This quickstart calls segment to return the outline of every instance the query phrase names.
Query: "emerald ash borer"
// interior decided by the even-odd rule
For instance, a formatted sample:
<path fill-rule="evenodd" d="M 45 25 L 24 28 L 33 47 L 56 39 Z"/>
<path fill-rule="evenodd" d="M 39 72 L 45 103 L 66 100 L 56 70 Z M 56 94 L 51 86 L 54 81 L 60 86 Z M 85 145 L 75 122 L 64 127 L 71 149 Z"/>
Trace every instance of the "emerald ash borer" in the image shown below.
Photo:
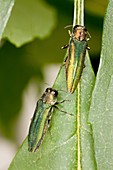
<path fill-rule="evenodd" d="M 63 48 L 63 49 L 68 47 L 67 58 L 66 56 L 64 63 L 65 61 L 66 78 L 68 92 L 73 93 L 75 90 L 81 77 L 81 75 L 83 71 L 84 65 L 85 67 L 84 62 L 86 53 L 86 49 L 88 49 L 88 41 L 90 37 L 90 36 L 85 26 L 77 25 L 75 26 L 74 27 L 72 33 L 69 30 L 70 39 L 69 44 L 61 48 Z"/>
<path fill-rule="evenodd" d="M 28 151 L 33 152 L 37 151 L 40 146 L 42 142 L 48 127 L 52 114 L 53 108 L 55 108 L 59 109 L 56 105 L 65 101 L 57 102 L 58 92 L 57 90 L 51 88 L 47 88 L 39 100 L 38 100 L 34 114 L 32 119 L 31 122 L 29 130 L 28 139 Z"/>

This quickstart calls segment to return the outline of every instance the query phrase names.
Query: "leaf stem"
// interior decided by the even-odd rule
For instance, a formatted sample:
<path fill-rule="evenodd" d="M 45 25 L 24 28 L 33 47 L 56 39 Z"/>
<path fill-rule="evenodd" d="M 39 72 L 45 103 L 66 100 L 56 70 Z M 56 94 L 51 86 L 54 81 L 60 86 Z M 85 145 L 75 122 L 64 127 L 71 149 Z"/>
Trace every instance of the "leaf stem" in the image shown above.
<path fill-rule="evenodd" d="M 81 133 L 80 135 L 81 128 L 80 130 L 81 124 L 81 94 L 80 96 L 81 90 L 81 85 L 79 81 L 78 86 L 76 91 L 77 99 L 77 169 L 80 170 L 82 169 L 81 160 Z M 84 0 L 74 0 L 74 15 L 73 24 L 73 28 L 76 25 L 82 25 L 83 27 L 84 23 Z"/>
<path fill-rule="evenodd" d="M 84 0 L 74 0 L 74 13 L 73 26 L 77 25 L 81 25 L 84 26 Z"/>
<path fill-rule="evenodd" d="M 81 135 L 80 134 L 81 120 L 80 121 L 81 117 L 81 113 L 80 115 L 81 111 L 80 108 L 81 102 L 80 98 L 81 100 L 80 94 L 81 92 L 80 83 L 78 84 L 77 95 L 77 166 L 78 170 L 81 170 L 82 169 L 81 166 L 82 168 L 81 163 L 81 136 L 80 138 Z"/>

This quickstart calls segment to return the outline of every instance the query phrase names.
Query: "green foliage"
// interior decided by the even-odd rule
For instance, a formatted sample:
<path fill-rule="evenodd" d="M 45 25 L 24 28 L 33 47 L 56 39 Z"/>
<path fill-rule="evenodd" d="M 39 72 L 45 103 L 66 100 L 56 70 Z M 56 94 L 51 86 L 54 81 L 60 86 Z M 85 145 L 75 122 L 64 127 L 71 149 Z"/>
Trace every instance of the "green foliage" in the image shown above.
<path fill-rule="evenodd" d="M 113 97 L 113 76 L 112 78 L 113 70 L 113 56 L 112 58 L 113 50 L 112 45 L 113 39 L 112 33 L 113 23 L 112 16 L 113 2 L 110 0 L 109 3 L 104 25 L 101 56 L 99 68 L 96 80 L 94 75 L 88 54 L 87 54 L 85 62 L 86 67 L 85 68 L 82 75 L 81 82 L 74 94 L 70 94 L 66 93 L 65 70 L 63 65 L 59 72 L 53 87 L 58 90 L 65 90 L 63 91 L 59 91 L 59 96 L 58 100 L 60 101 L 64 99 L 69 100 L 59 105 L 59 108 L 69 113 L 73 113 L 73 116 L 62 113 L 57 110 L 54 111 L 50 126 L 50 127 L 42 144 L 37 153 L 28 153 L 27 137 L 23 143 L 11 164 L 8 170 L 37 170 L 41 169 L 46 170 L 52 169 L 56 170 L 60 169 L 73 170 L 82 167 L 83 170 L 97 170 L 95 169 L 104 170 L 108 169 L 112 170 L 113 164 L 113 146 L 113 137 L 112 133 L 113 123 L 113 107 L 112 103 Z M 52 33 L 52 31 L 56 24 L 56 10 L 52 7 L 45 5 L 45 2 L 41 1 L 22 1 L 17 0 L 9 20 L 10 13 L 6 15 L 3 26 L 0 22 L 1 34 L 0 32 L 1 37 L 5 28 L 4 37 L 8 37 L 8 40 L 18 47 L 32 40 L 37 37 L 41 39 L 51 34 L 50 40 L 46 38 L 45 40 L 36 40 L 18 49 L 9 43 L 5 43 L 0 50 L 0 93 L 2 97 L 0 99 L 0 126 L 2 133 L 8 136 L 12 136 L 14 125 L 21 106 L 21 94 L 31 78 L 35 76 L 42 80 L 42 66 L 46 63 L 55 61 L 57 62 L 63 60 L 60 51 L 61 50 L 55 51 L 55 46 L 59 48 L 66 42 L 66 38 L 63 42 L 61 37 L 65 37 L 66 32 L 61 28 L 70 22 L 70 18 L 67 19 L 63 13 L 58 13 L 59 21 L 60 23 Z M 7 9 L 11 9 L 13 5 L 13 1 L 6 1 L 5 6 L 8 8 L 3 7 L 4 1 L 2 6 L 5 15 Z M 91 25 L 96 34 L 91 33 L 88 29 L 93 39 L 97 39 L 100 32 L 96 29 L 97 27 Z M 99 43 L 94 40 L 94 44 L 89 45 L 97 54 L 98 44 Z M 29 22 L 31 23 L 32 27 L 29 27 Z M 39 8 L 43 10 L 35 10 Z M 102 12 L 101 15 L 98 10 L 99 15 L 102 16 Z M 45 49 L 48 48 L 48 53 Z M 86 4 L 88 9 L 88 4 Z M 8 23 L 6 27 L 7 20 Z M 41 56 L 46 56 L 45 58 Z"/>
<path fill-rule="evenodd" d="M 2 0 L 0 2 L 0 40 L 2 38 L 2 34 L 3 34 L 5 27 L 10 16 L 12 8 L 14 4 L 14 0 L 4 0 L 6 1 Z"/>
<path fill-rule="evenodd" d="M 12 14 L 9 20 L 3 36 L 3 37 L 7 37 L 9 40 L 10 41 L 18 47 L 19 47 L 27 42 L 27 43 L 37 37 L 42 38 L 49 35 L 51 32 L 51 31 L 55 25 L 55 17 L 56 13 L 54 9 L 42 1 L 40 0 L 31 0 L 33 1 L 27 0 L 16 0 L 15 5 L 13 9 Z"/>
<path fill-rule="evenodd" d="M 64 67 L 62 67 L 55 82 L 54 87 L 55 89 L 64 90 L 64 92 L 59 92 L 59 97 L 58 101 L 65 99 L 70 101 L 66 101 L 61 105 L 58 106 L 63 110 L 73 114 L 73 116 L 68 114 L 62 113 L 56 109 L 53 115 L 51 122 L 50 127 L 38 152 L 36 153 L 32 153 L 28 152 L 28 148 L 27 139 L 25 141 L 23 145 L 19 150 L 16 156 L 9 169 L 9 170 L 24 169 L 30 170 L 31 169 L 44 169 L 42 170 L 51 169 L 55 169 L 53 170 L 62 169 L 74 169 L 78 166 L 77 163 L 77 156 L 78 152 L 77 147 L 78 143 L 78 139 L 76 131 L 78 122 L 76 117 L 80 115 L 82 123 L 81 134 L 81 140 L 83 159 L 83 165 L 86 169 L 90 166 L 92 170 L 94 169 L 95 165 L 95 158 L 92 151 L 93 147 L 93 141 L 91 137 L 91 133 L 92 133 L 90 126 L 88 124 L 88 112 L 89 112 L 92 93 L 95 77 L 94 79 L 94 74 L 91 67 L 88 55 L 87 56 L 85 63 L 86 67 L 83 74 L 82 79 L 83 77 L 81 84 L 81 110 L 79 113 L 77 109 L 79 106 L 78 99 L 77 95 L 78 97 L 79 94 L 77 90 L 73 95 L 71 94 L 67 94 L 66 89 L 65 75 L 65 71 Z"/>
<path fill-rule="evenodd" d="M 107 169 L 112 170 L 113 168 L 113 131 L 112 133 L 113 127 L 113 50 L 112 46 L 113 42 L 113 35 L 112 37 L 113 31 L 112 32 L 113 26 L 113 21 L 112 17 L 113 17 L 112 11 L 113 7 L 113 1 L 111 0 L 109 2 L 109 3 L 105 20 L 103 32 L 102 47 L 100 62 L 100 64 L 97 76 L 96 81 L 95 87 L 93 92 L 92 101 L 89 120 L 91 122 L 93 130 L 94 145 L 95 151 L 95 155 L 98 167 L 99 170 L 105 170 Z"/>
<path fill-rule="evenodd" d="M 43 54 L 38 57 L 40 62 L 37 62 L 37 49 L 37 42 L 29 45 L 29 44 L 20 48 L 17 48 L 11 44 L 3 40 L 1 41 L 0 58 L 0 93 L 2 97 L 0 99 L 0 130 L 1 134 L 10 138 L 14 138 L 14 131 L 17 118 L 18 118 L 19 112 L 22 106 L 22 94 L 29 81 L 33 78 L 37 79 L 38 83 L 42 81 L 43 77 L 42 68 L 44 61 Z M 1 26 L 1 35 L 4 39 L 4 36 L 8 38 L 14 44 L 19 46 L 27 42 L 27 43 L 33 39 L 37 37 L 43 38 L 48 36 L 53 28 L 56 24 L 56 13 L 54 9 L 45 3 L 41 1 L 26 1 L 20 1 L 16 0 L 14 7 L 12 11 L 11 16 L 8 20 L 14 1 L 1 1 L 0 9 L 1 11 L 1 18 L 0 22 Z M 36 85 L 39 89 L 40 84 Z M 46 55 L 48 53 L 45 50 Z M 3 33 L 4 30 L 4 35 Z M 40 59 L 41 56 L 41 61 Z"/>

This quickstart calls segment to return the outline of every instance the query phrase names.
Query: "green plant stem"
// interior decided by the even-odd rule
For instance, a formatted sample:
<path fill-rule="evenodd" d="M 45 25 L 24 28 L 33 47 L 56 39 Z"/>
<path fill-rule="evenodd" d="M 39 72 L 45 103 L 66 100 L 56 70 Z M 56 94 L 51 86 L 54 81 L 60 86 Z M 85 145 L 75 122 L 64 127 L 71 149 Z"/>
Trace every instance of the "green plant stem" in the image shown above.
<path fill-rule="evenodd" d="M 81 140 L 80 133 L 81 119 L 80 121 L 81 117 L 81 113 L 80 115 L 81 111 L 81 107 L 80 109 L 81 102 L 80 93 L 81 88 L 80 87 L 80 83 L 78 84 L 77 95 L 77 166 L 78 170 L 81 170 L 81 166 L 82 168 L 81 163 Z"/>
<path fill-rule="evenodd" d="M 76 91 L 77 105 L 77 120 L 76 118 L 77 122 L 77 169 L 80 170 L 82 169 L 81 160 L 81 136 L 80 132 L 81 134 L 81 128 L 80 130 L 81 124 L 81 106 L 80 108 L 81 104 L 81 99 L 80 95 L 81 91 L 81 84 L 79 81 L 78 86 Z M 74 0 L 74 15 L 73 24 L 73 28 L 76 25 L 84 25 L 84 0 Z"/>
<path fill-rule="evenodd" d="M 74 0 L 74 13 L 73 26 L 78 25 L 76 24 L 80 25 L 84 25 L 84 0 Z"/>

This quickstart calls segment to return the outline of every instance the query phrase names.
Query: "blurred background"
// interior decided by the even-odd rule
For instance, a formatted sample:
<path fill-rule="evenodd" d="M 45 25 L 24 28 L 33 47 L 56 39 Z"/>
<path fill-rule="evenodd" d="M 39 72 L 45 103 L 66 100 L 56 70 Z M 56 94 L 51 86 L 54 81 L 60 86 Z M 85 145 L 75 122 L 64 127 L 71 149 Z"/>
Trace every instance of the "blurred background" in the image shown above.
<path fill-rule="evenodd" d="M 9 20 L 3 35 L 3 39 L 0 43 L 0 111 L 0 158 L 1 162 L 0 165 L 0 170 L 7 170 L 10 163 L 17 151 L 19 147 L 27 136 L 30 122 L 35 108 L 36 102 L 45 89 L 47 87 L 53 84 L 65 56 L 66 50 L 61 50 L 62 46 L 68 43 L 69 37 L 67 29 L 64 29 L 65 26 L 72 24 L 73 20 L 73 0 L 16 0 Z M 90 51 L 89 50 L 92 65 L 96 75 L 98 69 L 101 47 L 102 35 L 103 23 L 108 1 L 106 0 L 86 0 L 85 3 L 85 25 L 89 32 L 91 36 L 89 43 Z"/>

